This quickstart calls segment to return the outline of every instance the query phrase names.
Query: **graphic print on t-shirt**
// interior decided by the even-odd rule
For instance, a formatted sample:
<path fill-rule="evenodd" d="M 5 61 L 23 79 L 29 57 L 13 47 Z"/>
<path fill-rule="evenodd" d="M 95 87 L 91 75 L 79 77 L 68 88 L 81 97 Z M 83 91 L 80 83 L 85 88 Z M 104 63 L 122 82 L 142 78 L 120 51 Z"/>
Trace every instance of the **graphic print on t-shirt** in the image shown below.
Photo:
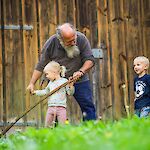
<path fill-rule="evenodd" d="M 139 99 L 142 95 L 143 97 L 143 95 L 145 91 L 146 84 L 142 81 L 137 81 L 135 84 L 135 90 L 136 98 Z"/>

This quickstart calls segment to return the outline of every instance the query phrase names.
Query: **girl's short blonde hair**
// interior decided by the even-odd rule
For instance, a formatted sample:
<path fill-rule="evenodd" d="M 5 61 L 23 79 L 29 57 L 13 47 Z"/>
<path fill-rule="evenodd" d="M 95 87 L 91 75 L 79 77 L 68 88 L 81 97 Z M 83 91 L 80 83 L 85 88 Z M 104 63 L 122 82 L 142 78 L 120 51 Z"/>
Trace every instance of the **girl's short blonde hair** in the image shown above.
<path fill-rule="evenodd" d="M 65 77 L 66 69 L 66 67 L 64 66 L 62 66 L 58 63 L 54 61 L 50 61 L 45 67 L 43 71 L 45 72 L 50 70 L 53 69 L 56 71 L 58 71 L 58 74 L 59 72 L 62 77 Z"/>
<path fill-rule="evenodd" d="M 147 66 L 147 70 L 149 67 L 149 59 L 147 57 L 143 56 L 139 56 L 135 58 L 134 61 L 139 61 L 144 62 Z"/>

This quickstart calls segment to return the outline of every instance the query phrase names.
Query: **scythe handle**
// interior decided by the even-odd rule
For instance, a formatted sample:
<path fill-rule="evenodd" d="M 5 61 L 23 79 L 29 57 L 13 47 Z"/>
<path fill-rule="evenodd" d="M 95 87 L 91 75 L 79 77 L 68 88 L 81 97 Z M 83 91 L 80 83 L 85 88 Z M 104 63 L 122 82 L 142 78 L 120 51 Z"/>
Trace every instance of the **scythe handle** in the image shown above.
<path fill-rule="evenodd" d="M 6 131 L 10 131 L 8 130 L 13 127 L 15 124 L 16 122 L 17 124 L 17 121 L 21 119 L 23 117 L 34 108 L 43 101 L 53 94 L 60 89 L 64 87 L 68 84 L 72 82 L 76 82 L 81 76 L 76 76 L 74 77 L 70 80 L 69 80 L 56 88 L 50 92 L 50 93 L 45 96 L 47 97 L 45 97 L 37 102 L 37 103 L 29 108 L 24 112 L 17 118 L 16 118 L 15 122 L 11 123 L 9 126 L 4 129 L 0 135 L 0 138 L 8 132 Z"/>

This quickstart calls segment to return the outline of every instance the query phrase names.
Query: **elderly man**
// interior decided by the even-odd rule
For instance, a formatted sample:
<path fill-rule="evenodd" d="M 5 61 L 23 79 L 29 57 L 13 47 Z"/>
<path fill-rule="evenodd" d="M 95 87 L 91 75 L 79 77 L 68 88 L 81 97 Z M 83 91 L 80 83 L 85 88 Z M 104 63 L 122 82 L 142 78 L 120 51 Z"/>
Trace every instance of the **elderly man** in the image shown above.
<path fill-rule="evenodd" d="M 95 120 L 96 118 L 96 113 L 94 105 L 92 99 L 92 93 L 88 76 L 87 71 L 93 67 L 94 63 L 94 57 L 93 57 L 89 41 L 88 40 L 85 36 L 85 35 L 75 30 L 74 26 L 68 23 L 65 23 L 61 25 L 56 29 L 56 34 L 52 35 L 46 42 L 43 47 L 41 56 L 39 61 L 36 66 L 31 79 L 30 83 L 27 88 L 29 90 L 32 92 L 34 90 L 34 86 L 36 82 L 41 76 L 45 65 L 52 60 L 53 60 L 59 63 L 67 68 L 66 78 L 67 76 L 67 78 L 73 75 L 74 76 L 82 76 L 80 80 L 76 83 L 75 84 L 75 92 L 74 96 L 80 107 L 83 114 L 83 119 L 84 121 L 89 120 Z"/>

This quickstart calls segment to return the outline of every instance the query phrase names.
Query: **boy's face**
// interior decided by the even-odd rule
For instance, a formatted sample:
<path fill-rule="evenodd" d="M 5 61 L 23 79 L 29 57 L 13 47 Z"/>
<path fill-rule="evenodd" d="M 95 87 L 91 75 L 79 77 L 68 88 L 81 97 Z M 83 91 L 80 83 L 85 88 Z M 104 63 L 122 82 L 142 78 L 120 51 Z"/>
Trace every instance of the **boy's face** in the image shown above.
<path fill-rule="evenodd" d="M 141 76 L 145 75 L 147 68 L 147 66 L 145 62 L 140 60 L 134 60 L 134 69 L 135 73 L 139 76 Z"/>

